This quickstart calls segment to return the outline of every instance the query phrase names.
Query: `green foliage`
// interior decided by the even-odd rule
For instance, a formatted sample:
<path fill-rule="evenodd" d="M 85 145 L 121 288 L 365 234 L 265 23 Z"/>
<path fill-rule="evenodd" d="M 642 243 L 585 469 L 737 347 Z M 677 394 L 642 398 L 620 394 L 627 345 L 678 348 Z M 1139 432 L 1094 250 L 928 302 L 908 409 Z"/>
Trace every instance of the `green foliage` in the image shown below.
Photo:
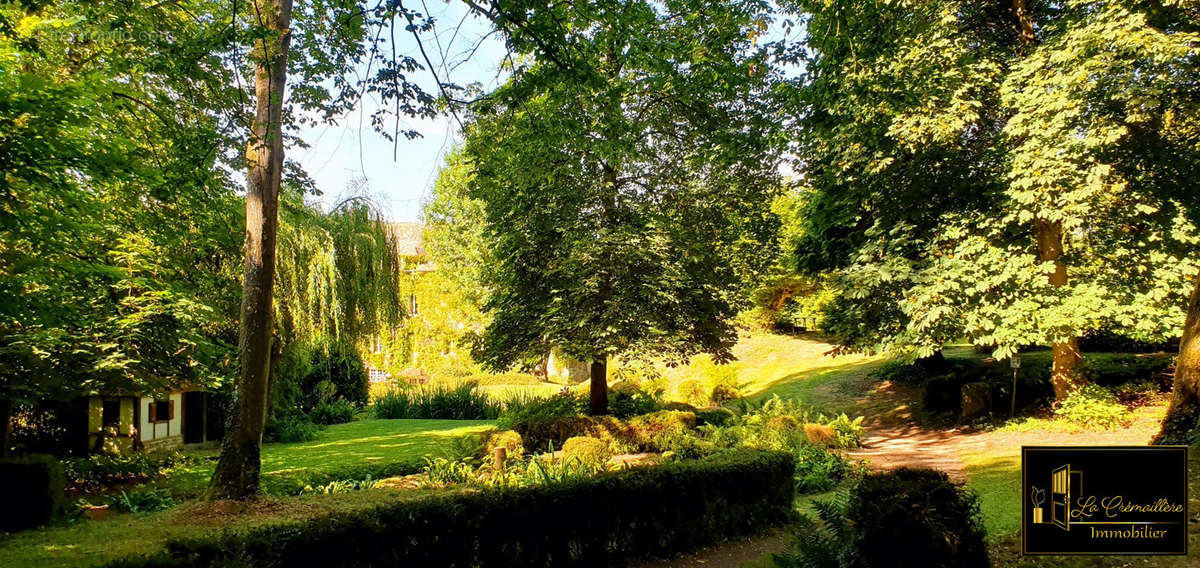
<path fill-rule="evenodd" d="M 176 502 L 166 490 L 141 488 L 128 491 L 123 490 L 109 501 L 110 506 L 115 510 L 132 513 L 144 513 L 164 510 L 176 506 Z"/>
<path fill-rule="evenodd" d="M 674 463 L 531 487 L 485 491 L 439 493 L 425 498 L 386 503 L 354 511 L 297 522 L 252 527 L 168 542 L 167 551 L 139 560 L 120 561 L 112 566 L 210 566 L 234 564 L 347 566 L 384 559 L 404 565 L 435 565 L 610 566 L 653 556 L 669 555 L 724 541 L 785 523 L 792 518 L 792 459 L 789 455 L 743 450 L 695 462 Z"/>
<path fill-rule="evenodd" d="M 503 430 L 514 430 L 518 424 L 526 424 L 560 418 L 578 416 L 584 413 L 586 409 L 586 402 L 583 398 L 566 391 L 550 396 L 529 396 L 515 397 L 506 401 L 503 411 L 497 420 L 497 427 Z M 530 447 L 544 447 L 541 443 Z"/>
<path fill-rule="evenodd" d="M 126 455 L 110 455 L 102 454 L 92 455 L 85 458 L 69 458 L 61 461 L 67 484 L 76 489 L 87 491 L 94 491 L 106 486 L 145 481 L 163 476 L 175 469 L 195 464 L 199 460 L 180 452 L 174 452 L 167 454 L 156 454 L 139 452 Z"/>
<path fill-rule="evenodd" d="M 357 409 L 352 403 L 344 399 L 340 399 L 333 402 L 321 404 L 315 407 L 309 415 L 310 419 L 316 424 L 323 425 L 340 424 L 349 422 L 353 420 Z"/>
<path fill-rule="evenodd" d="M 519 9 L 521 24 L 509 27 L 510 47 L 523 55 L 507 83 L 471 108 L 476 114 L 465 135 L 464 154 L 472 167 L 466 195 L 482 204 L 491 287 L 486 308 L 491 320 L 483 333 L 483 361 L 496 370 L 542 357 L 553 347 L 580 361 L 603 360 L 623 354 L 661 356 L 677 362 L 702 351 L 727 361 L 736 335 L 729 321 L 745 298 L 738 289 L 769 262 L 775 221 L 760 208 L 778 189 L 773 121 L 766 119 L 762 101 L 770 84 L 765 50 L 753 40 L 765 25 L 766 9 L 760 2 L 693 2 L 679 7 L 688 17 L 678 18 L 648 2 L 599 2 L 582 11 L 551 4 Z M 548 37 L 537 36 L 538 30 L 556 30 Z M 695 22 L 721 22 L 712 26 L 697 26 Z"/>
<path fill-rule="evenodd" d="M 65 480 L 62 465 L 51 456 L 35 454 L 22 458 L 0 460 L 0 487 L 4 491 L 5 514 L 0 516 L 0 531 L 14 532 L 46 524 L 63 509 L 65 503 L 64 494 Z"/>
<path fill-rule="evenodd" d="M 1087 384 L 1069 395 L 1054 412 L 1057 417 L 1091 428 L 1104 429 L 1111 429 L 1125 426 L 1131 421 L 1132 416 L 1127 407 L 1120 402 L 1110 389 L 1097 385 Z"/>
<path fill-rule="evenodd" d="M 794 477 L 798 493 L 803 494 L 819 493 L 831 490 L 844 479 L 858 473 L 852 464 L 838 454 L 818 445 L 810 444 L 801 444 L 795 447 L 796 467 Z"/>
<path fill-rule="evenodd" d="M 454 461 L 439 457 L 431 459 L 427 457 L 425 460 L 425 466 L 424 471 L 431 481 L 435 483 L 445 483 L 449 484 L 458 483 L 465 483 L 471 479 L 474 470 L 469 464 L 459 461 Z"/>
<path fill-rule="evenodd" d="M 323 485 L 314 486 L 305 486 L 300 495 L 315 494 L 323 494 L 327 495 L 374 489 L 378 483 L 369 476 L 361 480 L 343 480 L 333 481 Z"/>
<path fill-rule="evenodd" d="M 473 383 L 465 383 L 457 387 L 450 388 L 437 385 L 394 389 L 377 398 L 372 405 L 372 412 L 376 418 L 393 419 L 445 419 L 464 420 L 495 419 L 500 415 L 501 404 L 493 400 Z"/>
<path fill-rule="evenodd" d="M 1197 116 L 1200 100 L 1188 86 L 1196 82 L 1197 31 L 1188 10 L 1109 1 L 1067 3 L 1053 8 L 1030 2 L 1033 39 L 993 30 L 1017 28 L 1012 12 L 954 0 L 908 3 L 856 1 L 837 4 L 805 0 L 789 5 L 809 17 L 806 29 L 831 31 L 808 36 L 803 54 L 805 74 L 796 86 L 798 165 L 814 191 L 807 204 L 801 242 L 793 249 L 805 274 L 831 271 L 839 297 L 828 307 L 824 331 L 853 349 L 927 355 L 962 337 L 1004 358 L 1026 345 L 1059 343 L 1091 330 L 1106 329 L 1141 341 L 1158 341 L 1179 334 L 1182 302 L 1196 271 L 1196 202 L 1178 190 L 1196 175 L 1200 123 L 1177 116 Z M 1047 276 L 1055 270 L 1036 234 L 1062 244 L 1066 284 L 1052 287 Z"/>
<path fill-rule="evenodd" d="M 612 457 L 612 452 L 607 442 L 599 439 L 587 437 L 573 437 L 567 439 L 562 446 L 563 457 L 567 460 L 576 460 L 581 463 L 589 466 L 603 468 Z"/>
<path fill-rule="evenodd" d="M 864 417 L 860 416 L 854 419 L 850 419 L 846 414 L 843 413 L 825 423 L 826 425 L 834 429 L 837 439 L 833 447 L 840 448 L 855 448 L 859 447 L 862 436 L 865 430 L 862 424 Z"/>
<path fill-rule="evenodd" d="M 484 443 L 482 448 L 485 457 L 491 456 L 492 452 L 495 448 L 502 447 L 506 449 L 507 457 L 518 459 L 524 455 L 525 451 L 523 441 L 519 433 L 511 430 L 498 430 L 486 434 L 484 438 Z"/>
<path fill-rule="evenodd" d="M 290 443 L 305 442 L 315 440 L 320 432 L 320 428 L 303 415 L 292 413 L 279 418 L 275 417 L 268 417 L 265 427 L 264 438 L 268 440 L 283 443 Z"/>
<path fill-rule="evenodd" d="M 782 567 L 826 568 L 867 567 L 873 566 L 963 568 L 990 566 L 977 497 L 973 493 L 950 482 L 943 472 L 902 468 L 892 472 L 868 474 L 854 488 L 840 491 L 831 500 L 814 503 L 818 518 L 805 517 L 797 528 L 797 535 L 789 551 L 775 557 L 776 565 Z"/>

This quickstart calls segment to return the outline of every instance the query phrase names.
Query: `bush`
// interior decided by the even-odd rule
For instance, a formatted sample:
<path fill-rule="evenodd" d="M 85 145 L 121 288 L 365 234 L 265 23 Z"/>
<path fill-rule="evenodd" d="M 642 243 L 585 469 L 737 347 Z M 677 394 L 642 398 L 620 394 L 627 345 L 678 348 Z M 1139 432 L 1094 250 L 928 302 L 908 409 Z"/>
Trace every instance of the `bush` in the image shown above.
<path fill-rule="evenodd" d="M 845 449 L 858 447 L 861 443 L 861 439 L 865 430 L 862 425 L 864 417 L 860 416 L 852 420 L 844 413 L 827 422 L 827 426 L 831 427 L 834 431 L 836 439 L 832 446 L 833 447 Z"/>
<path fill-rule="evenodd" d="M 1127 425 L 1131 418 L 1130 412 L 1117 398 L 1111 391 L 1101 386 L 1092 384 L 1086 384 L 1067 397 L 1059 407 L 1054 411 L 1057 416 L 1080 425 L 1104 429 L 1111 429 Z"/>
<path fill-rule="evenodd" d="M 393 390 L 378 397 L 372 406 L 375 417 L 385 419 L 444 419 L 467 420 L 495 419 L 500 415 L 501 405 L 479 390 L 475 383 L 465 383 L 456 387 L 436 386 Z"/>
<path fill-rule="evenodd" d="M 676 387 L 676 398 L 681 401 L 696 407 L 707 407 L 711 404 L 710 393 L 699 380 L 693 379 L 687 379 L 679 383 Z"/>
<path fill-rule="evenodd" d="M 318 437 L 320 429 L 317 425 L 309 421 L 305 415 L 290 414 L 279 418 L 269 417 L 266 422 L 264 436 L 267 441 L 286 443 L 293 443 L 311 441 Z"/>
<path fill-rule="evenodd" d="M 3 514 L 0 514 L 0 531 L 11 532 L 33 528 L 47 523 L 63 509 L 65 480 L 62 466 L 57 459 L 48 455 L 35 454 L 26 457 L 0 460 L 0 488 L 5 492 Z"/>
<path fill-rule="evenodd" d="M 837 432 L 830 426 L 813 423 L 808 423 L 804 425 L 805 440 L 811 444 L 823 447 L 835 447 L 838 442 Z"/>
<path fill-rule="evenodd" d="M 628 434 L 632 437 L 623 441 L 628 442 L 638 450 L 647 451 L 668 451 L 675 447 L 681 438 L 689 435 L 696 427 L 696 415 L 691 412 L 665 410 L 635 417 L 628 422 L 628 428 L 619 431 Z"/>
<path fill-rule="evenodd" d="M 395 502 L 309 520 L 249 527 L 168 542 L 166 551 L 145 559 L 117 561 L 109 566 L 165 567 L 170 566 L 353 566 L 376 565 L 429 566 L 613 566 L 644 558 L 660 557 L 697 549 L 788 522 L 793 516 L 792 458 L 787 454 L 741 450 L 707 459 L 611 473 L 565 483 L 494 491 L 446 492 L 420 499 Z"/>
<path fill-rule="evenodd" d="M 580 463 L 599 468 L 603 468 L 612 457 L 612 452 L 607 442 L 595 438 L 583 437 L 573 437 L 565 441 L 562 447 L 563 456 L 567 461 L 576 460 Z"/>
<path fill-rule="evenodd" d="M 125 455 L 93 455 L 86 458 L 63 459 L 63 471 L 67 484 L 76 489 L 93 491 L 105 486 L 133 482 L 140 482 L 158 477 L 174 468 L 195 463 L 197 459 L 178 452 L 167 454 L 139 453 Z"/>
<path fill-rule="evenodd" d="M 356 409 L 354 405 L 348 401 L 342 399 L 329 403 L 321 404 L 314 408 L 309 417 L 315 424 L 327 425 L 347 423 L 353 421 L 355 415 Z"/>
<path fill-rule="evenodd" d="M 123 490 L 109 501 L 110 507 L 116 510 L 132 513 L 153 512 L 164 510 L 176 505 L 176 502 L 165 489 L 136 489 L 128 492 Z"/>
<path fill-rule="evenodd" d="M 795 449 L 796 462 L 795 480 L 798 492 L 803 494 L 818 493 L 832 489 L 842 480 L 854 473 L 854 469 L 846 460 L 836 453 L 830 451 L 823 447 L 811 444 L 802 444 Z"/>
<path fill-rule="evenodd" d="M 694 411 L 698 425 L 704 425 L 723 426 L 733 421 L 737 416 L 731 411 L 724 408 L 719 408 L 715 409 L 699 410 Z"/>
<path fill-rule="evenodd" d="M 348 348 L 332 348 L 327 352 L 317 351 L 313 353 L 312 363 L 309 371 L 300 381 L 300 391 L 310 395 L 302 401 L 304 411 L 310 410 L 323 402 L 327 402 L 334 397 L 340 397 L 355 405 L 365 405 L 369 398 L 368 378 L 364 363 L 355 350 Z M 328 400 L 321 400 L 317 385 L 326 381 L 332 385 L 330 392 L 324 393 Z"/>
<path fill-rule="evenodd" d="M 522 437 L 516 431 L 508 430 L 491 431 L 486 435 L 484 449 L 489 457 L 497 447 L 505 447 L 508 459 L 520 459 L 524 454 L 524 447 Z"/>
<path fill-rule="evenodd" d="M 586 410 L 586 400 L 567 391 L 565 391 L 549 396 L 523 396 L 511 398 L 505 402 L 503 411 L 497 420 L 497 427 L 501 429 L 514 429 L 517 424 L 541 421 L 558 418 L 581 416 Z M 532 448 L 536 446 L 526 446 Z"/>
<path fill-rule="evenodd" d="M 610 390 L 608 394 L 608 410 L 611 415 L 622 419 L 658 411 L 663 407 L 661 401 L 649 394 L 639 391 L 627 392 L 629 391 Z"/>
<path fill-rule="evenodd" d="M 819 520 L 807 518 L 801 523 L 796 540 L 788 553 L 776 556 L 776 565 L 783 567 L 830 568 L 864 568 L 884 566 L 899 568 L 982 568 L 990 565 L 977 498 L 974 494 L 949 481 L 945 474 L 937 471 L 902 468 L 892 472 L 869 474 L 852 490 L 840 493 L 832 500 L 814 504 Z"/>

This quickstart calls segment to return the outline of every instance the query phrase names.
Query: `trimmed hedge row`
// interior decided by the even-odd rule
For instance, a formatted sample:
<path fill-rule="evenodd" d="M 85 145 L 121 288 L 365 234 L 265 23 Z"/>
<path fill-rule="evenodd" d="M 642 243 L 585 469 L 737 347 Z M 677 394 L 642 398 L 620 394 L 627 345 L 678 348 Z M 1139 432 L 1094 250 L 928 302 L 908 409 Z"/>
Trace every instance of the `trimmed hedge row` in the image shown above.
<path fill-rule="evenodd" d="M 168 542 L 166 552 L 148 558 L 114 562 L 110 567 L 240 566 L 275 567 L 307 565 L 333 567 L 402 566 L 618 566 L 632 559 L 673 555 L 788 522 L 793 518 L 793 458 L 785 453 L 739 450 L 701 460 L 618 472 L 566 484 L 491 491 L 450 493 L 341 515 L 300 522 L 225 531 L 214 536 Z"/>
<path fill-rule="evenodd" d="M 3 507 L 0 516 L 0 532 L 14 532 L 39 526 L 47 523 L 61 510 L 64 503 L 65 480 L 61 463 L 51 456 L 38 454 L 20 458 L 0 460 L 0 486 L 4 493 Z"/>

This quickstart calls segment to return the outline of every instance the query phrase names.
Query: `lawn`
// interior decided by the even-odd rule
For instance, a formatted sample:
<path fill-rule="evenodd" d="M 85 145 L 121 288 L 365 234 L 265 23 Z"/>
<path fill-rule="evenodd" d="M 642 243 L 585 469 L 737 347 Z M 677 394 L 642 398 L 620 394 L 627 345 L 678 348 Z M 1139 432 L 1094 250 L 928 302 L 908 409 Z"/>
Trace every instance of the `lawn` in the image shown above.
<path fill-rule="evenodd" d="M 379 490 L 328 496 L 318 495 L 287 499 L 270 498 L 250 507 L 216 511 L 196 501 L 159 513 L 114 515 L 110 520 L 97 522 L 79 521 L 16 534 L 0 540 L 0 566 L 54 566 L 94 564 L 158 549 L 169 539 L 202 533 L 216 526 L 240 526 L 293 520 L 376 505 L 390 500 L 411 498 L 424 492 Z M 490 421 L 412 420 L 384 420 L 368 419 L 324 428 L 315 441 L 290 444 L 266 444 L 262 451 L 264 489 L 271 494 L 289 494 L 307 480 L 336 479 L 340 473 L 377 465 L 418 463 L 423 456 L 443 454 L 452 439 L 488 428 Z M 183 498 L 200 494 L 213 470 L 216 450 L 192 453 L 208 459 L 198 465 L 173 472 L 168 478 L 151 483 Z"/>
<path fill-rule="evenodd" d="M 403 464 L 412 470 L 425 454 L 439 455 L 454 438 L 486 429 L 491 421 L 433 420 L 391 420 L 365 419 L 349 423 L 330 426 L 323 429 L 315 441 L 287 444 L 265 444 L 262 453 L 264 491 L 273 495 L 293 494 L 307 484 L 323 483 L 338 479 L 364 476 L 373 471 L 388 471 L 392 465 Z M 195 497 L 202 492 L 213 471 L 217 449 L 190 453 L 206 459 L 198 465 L 178 469 L 165 479 L 155 481 L 150 485 L 167 489 L 173 495 L 183 498 Z"/>

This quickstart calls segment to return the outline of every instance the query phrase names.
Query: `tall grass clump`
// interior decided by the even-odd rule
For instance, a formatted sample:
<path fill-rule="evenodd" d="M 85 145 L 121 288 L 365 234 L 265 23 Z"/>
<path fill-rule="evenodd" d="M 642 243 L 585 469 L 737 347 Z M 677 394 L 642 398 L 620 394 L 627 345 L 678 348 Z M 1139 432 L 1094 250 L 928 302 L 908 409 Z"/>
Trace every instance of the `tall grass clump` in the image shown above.
<path fill-rule="evenodd" d="M 496 419 L 500 414 L 502 405 L 478 389 L 476 383 L 465 383 L 456 387 L 434 386 L 393 390 L 379 396 L 372 405 L 374 417 L 384 419 L 446 419 L 467 420 Z"/>

